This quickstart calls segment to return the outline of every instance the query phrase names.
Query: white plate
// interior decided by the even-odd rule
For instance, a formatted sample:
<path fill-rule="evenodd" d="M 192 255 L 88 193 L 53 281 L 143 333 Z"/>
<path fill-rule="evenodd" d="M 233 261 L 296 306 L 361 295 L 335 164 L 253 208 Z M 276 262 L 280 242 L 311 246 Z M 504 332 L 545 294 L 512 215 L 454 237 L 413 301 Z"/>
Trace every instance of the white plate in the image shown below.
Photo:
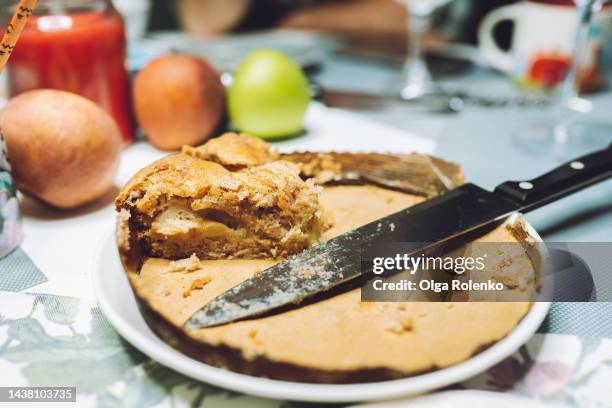
<path fill-rule="evenodd" d="M 526 316 L 509 335 L 487 349 L 462 363 L 440 370 L 404 379 L 364 384 L 312 384 L 273 380 L 245 375 L 214 367 L 195 360 L 174 349 L 155 335 L 145 322 L 137 306 L 134 296 L 119 258 L 114 235 L 105 240 L 94 262 L 93 277 L 94 288 L 102 311 L 117 331 L 131 344 L 154 360 L 183 374 L 204 382 L 235 391 L 262 397 L 317 402 L 337 402 L 370 401 L 397 398 L 426 392 L 458 382 L 479 374 L 513 353 L 533 335 L 547 314 L 550 303 L 535 303 Z M 530 233 L 535 240 L 541 240 L 533 229 L 527 226 Z"/>

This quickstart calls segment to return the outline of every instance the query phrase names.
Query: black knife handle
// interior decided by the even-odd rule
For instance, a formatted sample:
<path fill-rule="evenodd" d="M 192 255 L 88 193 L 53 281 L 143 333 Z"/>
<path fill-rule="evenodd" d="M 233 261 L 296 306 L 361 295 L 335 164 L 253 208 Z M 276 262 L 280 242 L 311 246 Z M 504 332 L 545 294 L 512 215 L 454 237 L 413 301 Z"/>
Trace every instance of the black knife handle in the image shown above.
<path fill-rule="evenodd" d="M 568 162 L 541 176 L 530 180 L 522 181 L 510 181 L 502 183 L 495 188 L 495 193 L 505 196 L 518 204 L 521 212 L 527 212 L 564 197 L 612 176 L 612 144 L 606 148 Z"/>

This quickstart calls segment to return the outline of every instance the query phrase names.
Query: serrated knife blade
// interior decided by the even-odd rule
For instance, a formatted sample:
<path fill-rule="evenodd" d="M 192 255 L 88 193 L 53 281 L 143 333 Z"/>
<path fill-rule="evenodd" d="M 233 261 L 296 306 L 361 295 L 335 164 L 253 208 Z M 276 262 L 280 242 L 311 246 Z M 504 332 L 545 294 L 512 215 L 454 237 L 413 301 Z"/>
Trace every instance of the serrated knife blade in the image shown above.
<path fill-rule="evenodd" d="M 473 184 L 465 184 L 437 197 L 387 216 L 304 251 L 269 268 L 223 293 L 205 305 L 186 322 L 187 329 L 197 329 L 224 324 L 260 315 L 291 304 L 299 303 L 309 297 L 361 276 L 361 246 L 370 242 L 423 242 L 423 247 L 415 246 L 412 253 L 422 252 L 486 225 L 503 219 L 515 211 L 527 212 L 612 176 L 612 146 L 567 163 L 544 175 L 528 181 L 511 181 L 500 184 L 493 193 Z"/>

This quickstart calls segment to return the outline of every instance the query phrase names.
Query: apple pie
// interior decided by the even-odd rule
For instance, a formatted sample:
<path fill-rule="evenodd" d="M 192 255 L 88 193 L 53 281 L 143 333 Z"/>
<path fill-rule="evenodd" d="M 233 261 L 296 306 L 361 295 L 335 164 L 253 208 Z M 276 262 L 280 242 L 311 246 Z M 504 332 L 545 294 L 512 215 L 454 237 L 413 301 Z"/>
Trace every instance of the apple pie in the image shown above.
<path fill-rule="evenodd" d="M 142 170 L 126 185 L 118 199 L 118 244 L 127 275 L 145 320 L 157 335 L 174 347 L 202 362 L 246 374 L 285 380 L 319 383 L 359 383 L 401 378 L 459 364 L 508 335 L 529 311 L 529 302 L 472 303 L 468 302 L 362 302 L 359 288 L 346 288 L 326 293 L 312 301 L 275 313 L 215 327 L 192 329 L 184 325 L 191 315 L 218 295 L 278 262 L 278 258 L 299 251 L 317 240 L 324 241 L 411 206 L 464 182 L 459 166 L 427 156 L 304 152 L 277 154 L 262 141 L 245 135 L 229 134 L 194 148 L 189 147 Z M 523 242 L 525 227 L 497 226 L 477 239 L 486 242 Z M 536 273 L 525 253 L 500 261 L 505 267 L 522 264 L 527 275 Z M 347 174 L 366 176 L 346 186 Z M 130 265 L 131 257 L 140 261 Z"/>

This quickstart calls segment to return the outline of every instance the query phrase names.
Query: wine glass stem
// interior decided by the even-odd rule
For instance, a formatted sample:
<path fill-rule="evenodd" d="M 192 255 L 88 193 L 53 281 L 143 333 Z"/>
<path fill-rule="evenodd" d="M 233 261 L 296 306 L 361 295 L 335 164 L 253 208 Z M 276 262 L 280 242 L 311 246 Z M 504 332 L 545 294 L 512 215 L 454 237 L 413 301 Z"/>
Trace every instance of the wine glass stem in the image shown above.
<path fill-rule="evenodd" d="M 413 96 L 417 96 L 416 93 L 424 91 L 427 85 L 431 84 L 431 76 L 424 59 L 423 50 L 423 36 L 429 26 L 430 15 L 426 14 L 416 14 L 409 11 L 408 23 L 409 27 L 408 34 L 408 56 L 404 64 L 403 72 L 404 74 L 404 90 L 408 90 L 408 93 L 415 93 L 414 95 L 403 95 L 408 97 Z"/>
<path fill-rule="evenodd" d="M 562 86 L 560 98 L 560 106 L 558 110 L 559 118 L 558 123 L 554 131 L 556 143 L 567 143 L 569 135 L 568 127 L 573 115 L 572 102 L 574 102 L 579 94 L 579 71 L 580 63 L 583 59 L 582 56 L 588 46 L 589 33 L 591 28 L 594 5 L 598 0 L 577 0 L 576 4 L 578 11 L 578 23 L 575 35 L 572 54 L 569 69 Z"/>

